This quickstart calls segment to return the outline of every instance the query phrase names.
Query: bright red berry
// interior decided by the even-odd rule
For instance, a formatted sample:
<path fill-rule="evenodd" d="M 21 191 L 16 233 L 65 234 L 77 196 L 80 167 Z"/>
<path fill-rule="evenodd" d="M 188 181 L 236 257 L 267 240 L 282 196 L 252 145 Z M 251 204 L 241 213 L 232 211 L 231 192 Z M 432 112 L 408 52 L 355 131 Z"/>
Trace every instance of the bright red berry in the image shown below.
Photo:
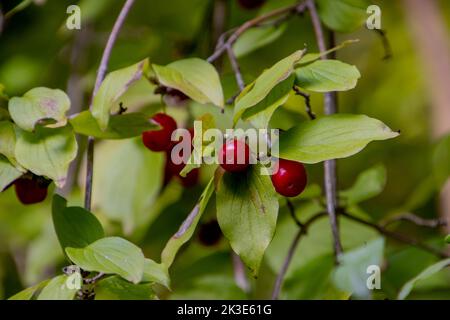
<path fill-rule="evenodd" d="M 282 159 L 279 159 L 279 169 L 271 178 L 276 191 L 280 194 L 286 197 L 294 197 L 298 195 L 305 189 L 307 182 L 307 174 L 305 168 L 302 163 L 294 161 Z"/>
<path fill-rule="evenodd" d="M 21 203 L 25 204 L 25 205 L 38 203 L 43 201 L 46 199 L 49 181 L 39 177 L 27 178 L 23 177 L 18 179 L 14 182 L 15 190 L 17 196 Z"/>
<path fill-rule="evenodd" d="M 173 131 L 177 129 L 177 125 L 174 119 L 166 114 L 162 113 L 157 113 L 151 118 L 151 122 L 162 127 L 158 130 L 153 130 L 147 131 L 142 133 L 142 140 L 145 146 L 152 151 L 168 151 L 173 145 L 171 138 Z"/>
<path fill-rule="evenodd" d="M 247 169 L 250 163 L 250 149 L 247 144 L 241 140 L 234 139 L 226 142 L 222 147 L 219 152 L 219 160 L 221 167 L 225 170 L 229 172 L 241 172 Z"/>
<path fill-rule="evenodd" d="M 266 1 L 267 0 L 238 0 L 239 5 L 243 8 L 245 9 L 249 9 L 249 10 L 258 8 L 262 6 Z"/>

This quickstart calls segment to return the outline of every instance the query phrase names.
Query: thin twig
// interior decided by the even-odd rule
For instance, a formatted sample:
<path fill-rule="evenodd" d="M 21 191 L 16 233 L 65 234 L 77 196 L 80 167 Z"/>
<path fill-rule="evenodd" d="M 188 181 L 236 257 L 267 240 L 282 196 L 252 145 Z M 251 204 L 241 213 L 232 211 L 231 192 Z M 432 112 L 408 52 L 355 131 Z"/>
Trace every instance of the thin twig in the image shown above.
<path fill-rule="evenodd" d="M 98 71 L 92 96 L 91 101 L 90 109 L 92 109 L 92 103 L 94 98 L 98 91 L 106 73 L 112 49 L 117 39 L 120 30 L 131 7 L 134 3 L 134 0 L 127 0 L 121 10 L 114 24 L 103 53 Z M 84 205 L 87 210 L 91 210 L 92 189 L 93 177 L 94 146 L 94 137 L 90 136 L 88 137 L 87 154 L 86 181 L 85 192 L 85 198 Z"/>
<path fill-rule="evenodd" d="M 310 119 L 312 120 L 316 119 L 316 115 L 315 114 L 312 110 L 310 98 L 310 96 L 308 93 L 304 92 L 298 87 L 294 85 L 293 88 L 294 91 L 296 95 L 298 95 L 304 98 L 306 109 L 306 111 Z"/>
<path fill-rule="evenodd" d="M 313 216 L 303 224 L 302 223 L 303 227 L 299 228 L 299 229 L 290 246 L 288 253 L 278 274 L 275 283 L 271 298 L 273 300 L 277 300 L 279 296 L 285 275 L 291 262 L 294 255 L 299 242 L 303 235 L 306 235 L 311 224 L 323 216 L 327 215 L 327 212 L 322 212 Z"/>
<path fill-rule="evenodd" d="M 297 225 L 298 227 L 302 228 L 305 226 L 301 222 L 296 215 L 295 210 L 295 208 L 293 204 L 290 199 L 286 198 L 286 203 L 291 216 Z"/>
<path fill-rule="evenodd" d="M 232 47 L 234 43 L 239 37 L 239 36 L 247 30 L 271 19 L 286 14 L 296 14 L 302 12 L 305 8 L 305 3 L 302 3 L 289 6 L 275 10 L 247 21 L 236 29 L 222 45 L 217 47 L 215 52 L 207 59 L 208 62 L 212 62 L 222 55 L 226 51 L 228 47 Z"/>
<path fill-rule="evenodd" d="M 93 284 L 95 283 L 102 278 L 105 274 L 101 272 L 96 275 L 90 278 L 84 278 L 83 281 L 85 284 Z"/>
<path fill-rule="evenodd" d="M 392 51 L 391 46 L 389 40 L 386 35 L 386 31 L 381 29 L 374 29 L 374 30 L 380 37 L 383 45 L 384 51 L 384 55 L 382 59 L 383 60 L 387 60 L 391 58 L 392 58 Z"/>
<path fill-rule="evenodd" d="M 234 73 L 235 75 L 236 81 L 240 91 L 241 91 L 245 88 L 245 84 L 241 73 L 239 64 L 231 46 L 228 46 L 227 49 L 228 56 Z"/>
<path fill-rule="evenodd" d="M 329 160 L 324 162 L 324 178 L 325 192 L 327 204 L 327 209 L 329 216 L 334 243 L 335 258 L 335 262 L 338 263 L 338 256 L 343 252 L 341 241 L 340 241 L 338 220 L 336 214 L 337 192 L 336 160 Z M 309 10 L 317 42 L 320 52 L 326 52 L 326 47 L 323 29 L 313 0 L 307 0 L 307 6 Z M 333 114 L 337 112 L 337 98 L 335 92 L 327 92 L 324 96 L 324 113 L 327 115 Z M 331 34 L 332 43 L 334 41 L 333 32 Z M 327 55 L 323 55 L 320 59 L 326 59 Z M 334 46 L 334 42 L 330 45 Z"/>
<path fill-rule="evenodd" d="M 392 224 L 392 223 L 400 221 L 407 221 L 413 223 L 418 226 L 426 227 L 431 228 L 437 228 L 442 226 L 446 226 L 447 222 L 443 219 L 437 218 L 439 219 L 425 219 L 411 213 L 406 213 L 390 218 L 391 219 L 386 219 L 382 225 L 385 227 Z"/>
<path fill-rule="evenodd" d="M 449 253 L 441 251 L 427 244 L 421 242 L 413 238 L 406 235 L 394 232 L 387 229 L 386 228 L 375 223 L 370 222 L 348 213 L 344 210 L 339 210 L 341 215 L 355 221 L 370 227 L 378 231 L 379 233 L 403 243 L 408 244 L 429 252 L 439 257 L 443 258 L 450 257 Z"/>

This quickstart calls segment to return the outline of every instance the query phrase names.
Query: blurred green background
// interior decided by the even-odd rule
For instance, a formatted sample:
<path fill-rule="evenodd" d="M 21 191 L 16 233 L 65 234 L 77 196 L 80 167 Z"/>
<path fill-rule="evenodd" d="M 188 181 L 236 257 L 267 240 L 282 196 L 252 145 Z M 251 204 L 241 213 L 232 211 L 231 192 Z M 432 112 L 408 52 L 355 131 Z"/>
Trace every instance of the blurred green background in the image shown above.
<path fill-rule="evenodd" d="M 450 160 L 437 175 L 440 181 L 436 187 L 434 159 L 439 136 L 433 135 L 433 101 L 423 58 L 418 51 L 418 40 L 405 15 L 406 1 L 374 1 L 382 10 L 382 28 L 386 30 L 392 51 L 391 59 L 383 60 L 384 50 L 380 36 L 375 32 L 363 28 L 351 34 L 337 34 L 337 44 L 346 39 L 360 39 L 358 43 L 339 51 L 337 58 L 358 67 L 362 76 L 355 89 L 339 95 L 339 108 L 342 112 L 363 113 L 381 120 L 394 130 L 402 130 L 400 138 L 372 144 L 355 156 L 338 161 L 339 187 L 344 190 L 352 185 L 359 173 L 378 164 L 385 165 L 388 182 L 380 195 L 361 204 L 359 209 L 377 221 L 400 212 L 412 212 L 424 218 L 435 218 L 442 214 L 439 205 L 440 188 L 450 172 Z M 72 114 L 87 108 L 102 50 L 122 2 L 117 0 L 76 1 L 54 0 L 36 0 L 6 20 L 0 38 L 0 82 L 9 96 L 21 95 L 37 85 L 65 90 L 72 99 Z M 190 211 L 212 173 L 212 168 L 202 168 L 202 185 L 185 190 L 175 181 L 161 188 L 163 160 L 159 154 L 142 157 L 142 147 L 131 141 L 98 142 L 95 162 L 94 211 L 103 222 L 108 233 L 123 235 L 141 246 L 147 256 L 157 261 L 164 245 Z M 137 0 L 114 47 L 109 70 L 126 66 L 149 56 L 152 63 L 165 64 L 182 57 L 195 56 L 206 58 L 213 50 L 216 38 L 211 20 L 215 0 L 171 0 L 165 1 Z M 212 246 L 203 245 L 197 235 L 184 247 L 171 271 L 173 292 L 162 292 L 164 298 L 234 299 L 245 298 L 269 298 L 275 277 L 297 228 L 282 206 L 275 237 L 267 252 L 259 279 L 251 280 L 252 292 L 246 295 L 235 283 L 230 248 L 224 239 Z M 51 197 L 42 205 L 23 206 L 16 199 L 13 187 L 0 194 L 0 298 L 7 298 L 21 289 L 60 272 L 66 263 L 52 227 L 50 209 Z M 315 224 L 300 245 L 289 270 L 281 298 L 297 299 L 342 298 L 330 282 L 332 246 L 328 222 L 326 218 Z M 311 53 L 317 51 L 309 15 L 289 19 L 287 28 L 277 40 L 239 60 L 247 83 L 251 81 L 265 68 L 296 50 L 306 46 Z M 438 259 L 429 253 L 387 240 L 382 277 L 382 289 L 376 291 L 374 298 L 394 298 L 403 284 Z M 450 273 L 447 269 L 422 282 L 408 298 L 450 298 Z M 152 113 L 161 106 L 150 84 L 141 82 L 124 97 L 124 106 Z M 344 220 L 342 224 L 343 249 L 352 249 L 379 237 L 372 229 Z M 284 108 L 278 110 L 272 120 L 272 127 L 287 128 L 306 118 L 301 98 L 292 97 Z M 443 230 L 432 230 L 398 222 L 389 227 L 443 248 Z M 72 180 L 66 192 L 71 204 L 82 205 L 83 157 L 74 165 Z M 226 1 L 227 13 L 225 31 L 255 16 L 259 11 L 242 10 L 234 0 Z M 187 126 L 189 120 L 206 112 L 206 107 L 193 104 L 186 108 L 169 108 L 168 112 Z M 78 3 L 82 11 L 82 29 L 70 31 L 65 28 L 67 5 Z M 223 60 L 222 79 L 227 99 L 237 91 L 228 62 Z M 447 34 L 450 39 L 450 1 L 437 1 Z M 298 217 L 305 217 L 316 209 L 312 200 L 298 199 Z M 322 185 L 322 165 L 309 165 L 310 184 Z M 283 6 L 295 2 L 287 0 L 270 0 L 261 10 Z M 312 105 L 315 112 L 321 114 L 323 96 L 312 94 Z M 21 1 L 1 0 L 1 12 L 8 12 Z M 212 202 L 201 222 L 206 223 L 214 219 L 215 208 Z M 106 205 L 102 197 L 108 193 L 116 200 Z M 154 177 L 150 182 L 138 179 L 141 174 Z M 86 143 L 80 138 L 82 148 Z"/>

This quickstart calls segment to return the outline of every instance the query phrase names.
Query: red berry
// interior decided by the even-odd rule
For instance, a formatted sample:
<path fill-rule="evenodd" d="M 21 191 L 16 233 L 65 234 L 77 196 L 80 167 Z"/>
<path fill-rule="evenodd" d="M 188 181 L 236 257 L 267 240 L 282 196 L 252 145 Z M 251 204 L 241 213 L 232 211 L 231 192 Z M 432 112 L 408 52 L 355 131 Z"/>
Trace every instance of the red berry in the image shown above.
<path fill-rule="evenodd" d="M 42 178 L 38 177 L 31 178 L 21 178 L 17 179 L 14 183 L 15 189 L 16 194 L 21 203 L 25 204 L 25 205 L 38 203 L 44 201 L 47 195 L 48 181 L 46 181 Z"/>
<path fill-rule="evenodd" d="M 267 1 L 265 0 L 238 0 L 239 5 L 243 8 L 246 9 L 255 9 L 260 7 Z"/>
<path fill-rule="evenodd" d="M 229 172 L 241 172 L 247 169 L 250 163 L 250 149 L 244 141 L 235 139 L 228 141 L 224 144 L 219 152 L 219 160 L 221 167 L 225 170 Z"/>
<path fill-rule="evenodd" d="M 186 177 L 183 177 L 179 176 L 180 179 L 183 186 L 187 188 L 193 187 L 194 186 L 198 184 L 199 176 L 199 169 L 197 168 L 195 168 L 186 175 Z"/>
<path fill-rule="evenodd" d="M 294 161 L 282 159 L 279 159 L 279 169 L 271 178 L 276 191 L 280 194 L 287 197 L 294 197 L 298 195 L 305 189 L 307 182 L 307 174 L 305 168 L 302 163 Z"/>
<path fill-rule="evenodd" d="M 222 233 L 219 225 L 217 221 L 218 220 L 212 220 L 210 221 L 205 223 L 201 225 L 200 224 L 198 235 L 199 240 L 203 245 L 208 246 L 212 246 L 218 243 L 222 237 Z"/>
<path fill-rule="evenodd" d="M 151 118 L 151 122 L 152 122 L 162 127 L 160 130 L 153 130 L 147 131 L 142 133 L 142 139 L 145 146 L 152 151 L 168 151 L 173 146 L 173 142 L 171 140 L 172 132 L 177 129 L 177 125 L 174 119 L 166 114 L 162 113 L 157 113 Z"/>

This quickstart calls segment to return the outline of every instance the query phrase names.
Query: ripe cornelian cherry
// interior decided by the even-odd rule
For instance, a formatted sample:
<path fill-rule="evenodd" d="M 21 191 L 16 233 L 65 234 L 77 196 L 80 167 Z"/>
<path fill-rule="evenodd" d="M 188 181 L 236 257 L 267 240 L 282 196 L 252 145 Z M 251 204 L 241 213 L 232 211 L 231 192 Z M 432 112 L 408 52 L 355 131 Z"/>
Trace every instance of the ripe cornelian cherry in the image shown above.
<path fill-rule="evenodd" d="M 198 238 L 201 244 L 205 245 L 206 246 L 212 246 L 216 244 L 221 240 L 222 236 L 222 232 L 218 223 L 217 220 L 211 220 L 211 221 L 204 223 L 199 226 Z"/>
<path fill-rule="evenodd" d="M 273 185 L 278 193 L 286 197 L 294 197 L 300 194 L 304 190 L 307 183 L 307 174 L 305 168 L 302 163 L 294 161 L 282 159 L 279 159 L 279 168 L 277 172 L 273 175 L 271 177 Z"/>
<path fill-rule="evenodd" d="M 246 170 L 250 163 L 250 149 L 244 141 L 236 139 L 228 140 L 222 147 L 219 152 L 219 160 L 221 167 L 225 170 L 229 172 L 241 172 Z"/>
<path fill-rule="evenodd" d="M 150 121 L 160 126 L 162 128 L 158 130 L 150 130 L 142 133 L 142 140 L 145 146 L 152 151 L 166 151 L 170 150 L 174 143 L 171 140 L 172 132 L 177 129 L 177 125 L 174 119 L 168 115 L 163 113 L 157 113 L 152 117 Z"/>
<path fill-rule="evenodd" d="M 24 177 L 18 179 L 14 182 L 15 190 L 17 196 L 21 203 L 26 205 L 38 203 L 44 201 L 47 195 L 47 191 L 49 183 L 49 181 L 43 178 L 33 176 L 32 178 Z"/>
<path fill-rule="evenodd" d="M 238 0 L 238 2 L 242 8 L 247 9 L 255 9 L 262 6 L 266 1 L 267 0 Z"/>

